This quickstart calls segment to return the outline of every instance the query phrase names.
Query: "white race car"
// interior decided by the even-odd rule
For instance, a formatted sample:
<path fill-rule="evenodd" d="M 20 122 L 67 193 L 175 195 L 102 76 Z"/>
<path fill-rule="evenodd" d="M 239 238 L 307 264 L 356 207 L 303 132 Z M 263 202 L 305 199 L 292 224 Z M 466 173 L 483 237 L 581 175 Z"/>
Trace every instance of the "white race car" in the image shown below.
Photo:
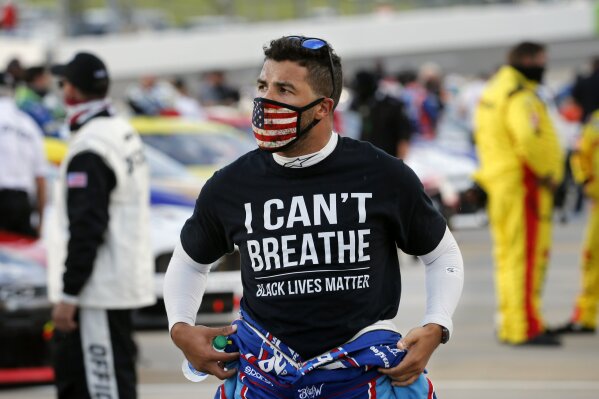
<path fill-rule="evenodd" d="M 163 288 L 164 276 L 173 251 L 179 240 L 180 230 L 184 223 L 192 214 L 193 208 L 185 206 L 153 203 L 151 210 L 151 233 L 152 249 L 155 261 L 155 290 L 158 302 L 154 305 L 137 310 L 134 314 L 134 321 L 137 327 L 142 328 L 162 327 L 167 324 L 163 298 Z M 230 255 L 226 255 L 216 262 L 209 274 L 207 286 L 197 318 L 197 323 L 210 325 L 221 324 L 228 324 L 235 318 L 239 309 L 239 304 L 242 294 L 242 288 L 238 250 Z"/>

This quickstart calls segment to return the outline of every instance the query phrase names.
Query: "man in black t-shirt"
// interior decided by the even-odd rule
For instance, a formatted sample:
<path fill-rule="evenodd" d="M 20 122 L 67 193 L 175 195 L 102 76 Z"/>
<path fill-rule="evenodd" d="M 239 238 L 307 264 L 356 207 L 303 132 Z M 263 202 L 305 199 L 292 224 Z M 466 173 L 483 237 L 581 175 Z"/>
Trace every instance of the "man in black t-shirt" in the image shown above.
<path fill-rule="evenodd" d="M 389 320 L 396 316 L 401 294 L 401 283 L 397 249 L 420 257 L 426 265 L 427 311 L 421 324 L 400 340 L 394 350 L 411 349 L 398 366 L 380 369 L 380 375 L 395 386 L 407 386 L 418 380 L 435 348 L 448 340 L 452 327 L 451 317 L 460 296 L 463 282 L 463 262 L 458 248 L 441 215 L 436 211 L 415 174 L 400 160 L 367 143 L 340 137 L 332 131 L 333 111 L 339 99 L 342 80 L 340 59 L 325 40 L 298 36 L 288 36 L 273 41 L 265 49 L 265 60 L 257 84 L 259 97 L 254 100 L 253 131 L 259 147 L 217 172 L 203 187 L 192 216 L 183 226 L 180 245 L 176 248 L 165 278 L 164 296 L 172 339 L 196 369 L 223 379 L 235 376 L 238 370 L 226 370 L 224 364 L 237 358 L 239 353 L 218 353 L 211 348 L 214 336 L 235 334 L 234 327 L 212 328 L 194 325 L 211 264 L 238 246 L 241 258 L 241 271 L 244 293 L 241 305 L 242 316 L 256 323 L 274 343 L 286 344 L 301 362 L 319 357 L 369 331 L 389 329 Z M 276 367 L 261 367 L 265 373 Z M 246 375 L 239 370 L 240 381 Z"/>

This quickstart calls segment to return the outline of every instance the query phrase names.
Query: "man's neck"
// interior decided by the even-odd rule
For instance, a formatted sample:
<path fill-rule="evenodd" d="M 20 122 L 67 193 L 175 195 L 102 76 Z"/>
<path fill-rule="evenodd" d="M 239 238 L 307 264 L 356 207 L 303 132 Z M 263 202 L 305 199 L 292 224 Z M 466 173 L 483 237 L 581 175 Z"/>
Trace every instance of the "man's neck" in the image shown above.
<path fill-rule="evenodd" d="M 279 153 L 273 154 L 273 160 L 280 165 L 289 168 L 305 168 L 317 164 L 329 156 L 334 150 L 338 141 L 338 136 L 336 133 L 332 133 L 327 144 L 321 149 L 315 152 L 289 157 L 284 156 Z"/>
<path fill-rule="evenodd" d="M 323 149 L 331 139 L 332 131 L 329 127 L 328 129 L 321 131 L 317 131 L 307 132 L 308 136 L 304 140 L 300 140 L 297 144 L 288 150 L 275 153 L 283 157 L 292 158 L 315 153 Z"/>
<path fill-rule="evenodd" d="M 75 132 L 91 119 L 100 116 L 111 116 L 115 114 L 110 101 L 107 97 L 103 99 L 89 101 L 73 106 L 69 106 L 67 109 L 67 122 L 71 132 Z"/>

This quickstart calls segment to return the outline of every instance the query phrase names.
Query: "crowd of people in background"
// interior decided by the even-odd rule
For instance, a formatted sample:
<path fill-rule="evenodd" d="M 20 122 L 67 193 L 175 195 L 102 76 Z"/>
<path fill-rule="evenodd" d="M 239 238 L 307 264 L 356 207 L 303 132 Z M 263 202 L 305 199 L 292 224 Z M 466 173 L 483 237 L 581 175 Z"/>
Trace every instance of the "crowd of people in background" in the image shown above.
<path fill-rule="evenodd" d="M 218 106 L 236 106 L 240 99 L 239 90 L 226 82 L 225 71 L 215 70 L 203 74 L 201 87 L 197 95 L 193 94 L 186 80 L 181 77 L 176 77 L 169 80 L 159 79 L 155 76 L 149 75 L 141 77 L 138 83 L 129 87 L 126 94 L 126 102 L 130 109 L 135 115 L 156 116 L 179 116 L 194 119 L 202 119 L 206 117 L 205 107 Z"/>
<path fill-rule="evenodd" d="M 444 73 L 436 63 L 426 63 L 417 68 L 410 67 L 388 72 L 380 65 L 358 70 L 344 80 L 344 92 L 348 94 L 342 98 L 335 120 L 337 129 L 341 134 L 374 142 L 391 154 L 406 157 L 410 143 L 414 140 L 431 140 L 435 138 L 444 120 L 450 118 L 459 124 L 466 134 L 471 136 L 473 131 L 474 110 L 493 71 L 483 72 L 470 77 Z M 166 77 L 149 74 L 142 76 L 125 90 L 122 98 L 117 98 L 117 104 L 124 104 L 123 110 L 132 115 L 155 116 L 179 116 L 191 119 L 208 119 L 214 107 L 225 107 L 246 113 L 248 124 L 250 117 L 247 104 L 241 104 L 252 101 L 242 88 L 228 82 L 226 70 L 214 69 L 193 77 L 187 76 Z M 22 65 L 18 59 L 12 59 L 5 68 L 4 84 L 12 90 L 19 108 L 32 117 L 43 131 L 45 136 L 64 138 L 60 130 L 66 116 L 58 94 L 58 89 L 45 65 Z M 594 93 L 599 60 L 595 60 L 594 73 L 586 77 L 580 75 L 551 94 L 547 100 L 565 121 L 576 123 L 583 121 L 596 106 Z M 373 118 L 376 124 L 385 124 L 384 130 L 373 127 Z M 354 120 L 358 123 L 350 123 L 345 120 Z M 384 115 L 392 116 L 391 120 Z"/>
<path fill-rule="evenodd" d="M 347 79 L 344 90 L 349 93 L 351 100 L 340 107 L 340 112 L 354 112 L 358 117 L 358 124 L 348 129 L 346 135 L 378 143 L 389 153 L 405 158 L 411 138 L 434 139 L 448 100 L 440 68 L 434 64 L 425 64 L 419 69 L 403 69 L 395 75 L 386 74 L 379 69 L 357 71 L 354 76 Z M 243 99 L 241 90 L 228 82 L 226 72 L 222 70 L 211 70 L 200 75 L 199 83 L 182 76 L 166 78 L 150 74 L 140 77 L 138 81 L 127 88 L 121 102 L 125 104 L 127 112 L 133 115 L 154 116 L 178 116 L 191 119 L 207 119 L 210 108 L 222 106 L 235 109 Z M 47 67 L 41 65 L 23 66 L 18 59 L 14 59 L 6 66 L 5 82 L 14 92 L 14 97 L 20 109 L 30 115 L 42 129 L 45 136 L 65 138 L 59 132 L 66 114 L 57 95 L 57 91 Z M 373 120 L 388 127 L 380 136 L 373 136 L 379 129 L 371 124 Z M 336 117 L 337 129 L 343 134 L 345 123 Z M 391 116 L 393 120 L 381 120 L 380 113 Z"/>
<path fill-rule="evenodd" d="M 486 72 L 467 78 L 457 75 L 446 75 L 435 63 L 425 63 L 418 68 L 408 67 L 388 72 L 380 63 L 369 69 L 363 68 L 345 78 L 343 96 L 335 116 L 335 128 L 340 134 L 372 142 L 390 154 L 404 159 L 409 155 L 410 142 L 434 140 L 449 119 L 473 143 L 474 111 L 492 71 Z M 236 126 L 250 132 L 250 96 L 241 88 L 229 83 L 226 70 L 215 69 L 196 76 L 195 80 L 189 76 L 164 77 L 148 74 L 141 77 L 124 91 L 122 98 L 115 98 L 120 110 L 135 116 L 176 116 L 196 120 L 212 119 L 221 121 L 214 109 L 226 109 L 237 114 Z M 12 59 L 5 68 L 4 84 L 11 89 L 17 106 L 34 120 L 45 136 L 64 139 L 67 135 L 64 122 L 66 114 L 55 83 L 45 65 L 22 65 L 18 59 Z M 599 66 L 595 60 L 595 73 L 587 77 L 578 77 L 567 84 L 548 100 L 555 111 L 570 124 L 583 122 L 596 105 L 594 94 Z M 558 205 L 563 203 L 564 190 L 558 193 Z M 582 206 L 581 192 L 575 210 L 580 211 Z M 575 140 L 565 144 L 569 151 L 575 147 Z M 566 180 L 572 183 L 571 172 L 567 170 Z"/>

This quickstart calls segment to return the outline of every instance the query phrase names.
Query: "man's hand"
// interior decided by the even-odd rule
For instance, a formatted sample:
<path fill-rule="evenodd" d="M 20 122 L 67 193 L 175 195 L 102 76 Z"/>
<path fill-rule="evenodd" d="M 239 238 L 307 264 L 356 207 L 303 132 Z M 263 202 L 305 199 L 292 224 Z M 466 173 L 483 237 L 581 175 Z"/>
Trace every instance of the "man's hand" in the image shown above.
<path fill-rule="evenodd" d="M 389 376 L 392 380 L 392 385 L 397 386 L 406 386 L 415 382 L 423 372 L 433 352 L 440 343 L 442 331 L 440 326 L 436 324 L 428 324 L 423 327 L 414 328 L 396 344 L 399 349 L 409 350 L 398 366 L 389 369 L 379 368 L 379 372 Z"/>
<path fill-rule="evenodd" d="M 195 369 L 204 373 L 211 374 L 222 380 L 226 379 L 236 374 L 237 369 L 228 370 L 224 370 L 225 363 L 239 359 L 239 352 L 227 353 L 219 352 L 214 350 L 212 344 L 214 337 L 221 335 L 227 336 L 235 333 L 237 327 L 234 325 L 218 328 L 211 328 L 203 326 L 193 326 L 183 323 L 176 323 L 171 330 L 171 337 L 176 346 L 183 352 L 187 360 L 192 364 Z"/>
<path fill-rule="evenodd" d="M 77 305 L 63 302 L 59 302 L 58 304 L 54 305 L 52 313 L 52 318 L 55 328 L 61 331 L 66 332 L 74 331 L 77 327 L 77 323 L 75 321 L 75 316 L 77 309 Z"/>

